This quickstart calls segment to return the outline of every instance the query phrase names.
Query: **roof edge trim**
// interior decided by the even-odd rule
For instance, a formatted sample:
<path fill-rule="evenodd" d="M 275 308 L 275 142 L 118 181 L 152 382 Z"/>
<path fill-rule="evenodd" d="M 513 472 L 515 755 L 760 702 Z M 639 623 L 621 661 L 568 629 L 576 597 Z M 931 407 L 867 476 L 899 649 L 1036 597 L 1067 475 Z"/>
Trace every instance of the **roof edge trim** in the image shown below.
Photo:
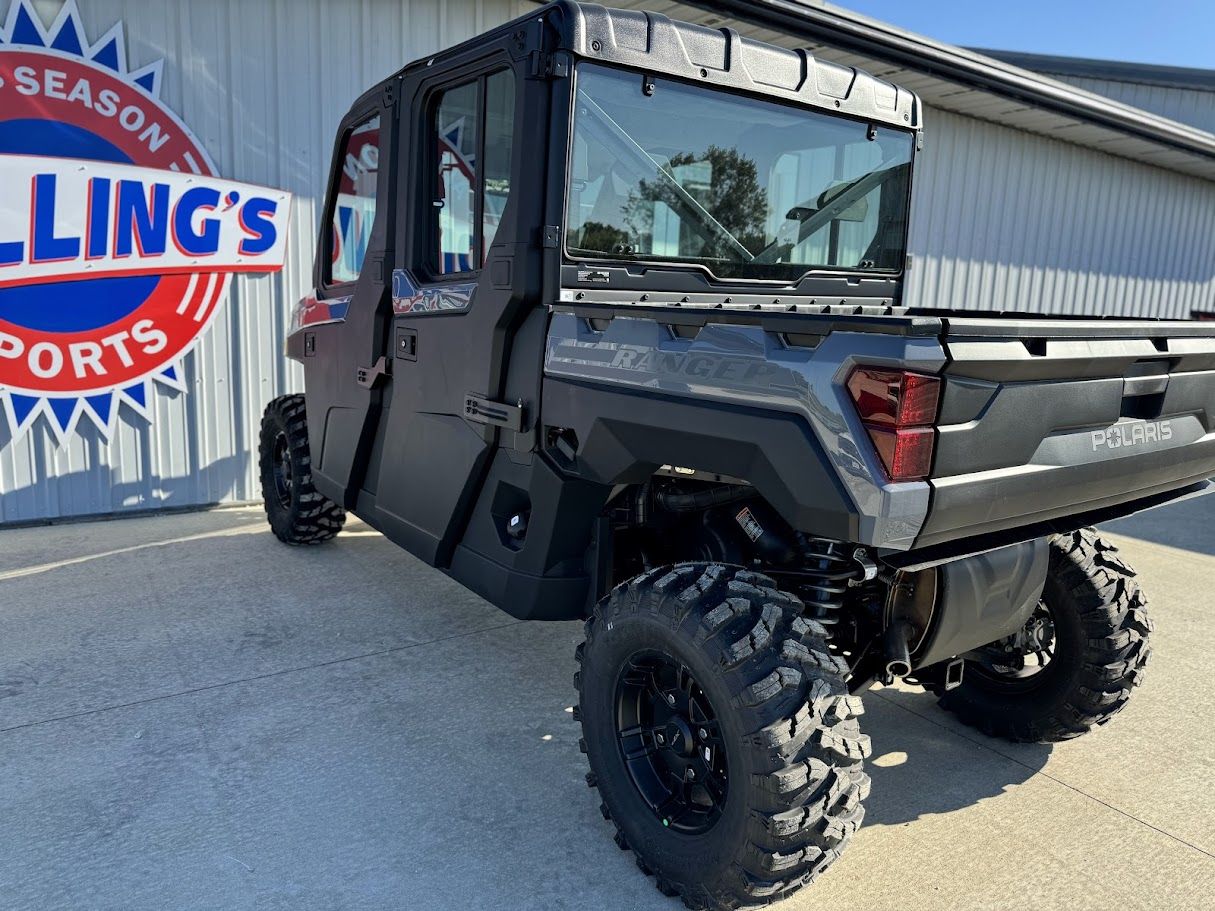
<path fill-rule="evenodd" d="M 813 5 L 795 0 L 688 0 L 696 6 L 819 40 L 841 49 L 859 53 L 1128 135 L 1215 162 L 1215 135 L 1103 97 L 973 51 L 942 43 L 897 27 L 825 5 Z"/>
<path fill-rule="evenodd" d="M 1105 80 L 1188 90 L 1215 92 L 1215 70 L 1077 57 L 1072 57 L 995 49 L 969 48 L 974 53 L 996 59 L 1023 69 L 1054 75 Z"/>

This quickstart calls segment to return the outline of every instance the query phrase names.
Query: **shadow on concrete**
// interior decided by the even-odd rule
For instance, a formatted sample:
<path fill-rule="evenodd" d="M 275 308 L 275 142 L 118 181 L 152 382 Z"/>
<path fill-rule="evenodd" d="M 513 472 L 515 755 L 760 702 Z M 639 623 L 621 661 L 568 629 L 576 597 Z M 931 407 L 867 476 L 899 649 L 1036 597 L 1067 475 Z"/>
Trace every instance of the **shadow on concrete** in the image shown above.
<path fill-rule="evenodd" d="M 1215 495 L 1205 495 L 1136 514 L 1126 518 L 1106 523 L 1099 527 L 1102 531 L 1208 555 L 1215 555 Z"/>
<path fill-rule="evenodd" d="M 866 808 L 865 826 L 900 825 L 928 816 L 946 814 L 1000 796 L 1031 778 L 1044 767 L 1053 749 L 1048 745 L 1015 745 L 993 740 L 973 731 L 959 732 L 957 723 L 935 704 L 934 697 L 924 693 L 887 689 L 866 693 L 863 728 L 873 739 L 873 754 L 866 768 L 874 784 Z"/>

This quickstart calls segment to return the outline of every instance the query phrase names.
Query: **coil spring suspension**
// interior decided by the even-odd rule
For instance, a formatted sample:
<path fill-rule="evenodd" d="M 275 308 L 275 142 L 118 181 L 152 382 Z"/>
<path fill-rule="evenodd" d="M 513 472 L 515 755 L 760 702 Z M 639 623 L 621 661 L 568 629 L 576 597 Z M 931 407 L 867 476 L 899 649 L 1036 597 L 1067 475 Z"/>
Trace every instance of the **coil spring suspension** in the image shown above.
<path fill-rule="evenodd" d="M 801 534 L 799 538 L 799 548 L 801 552 L 800 571 L 796 573 L 798 593 L 806 606 L 808 615 L 819 621 L 830 633 L 840 621 L 840 615 L 850 583 L 863 578 L 863 570 L 852 558 L 845 544 L 834 540 Z"/>

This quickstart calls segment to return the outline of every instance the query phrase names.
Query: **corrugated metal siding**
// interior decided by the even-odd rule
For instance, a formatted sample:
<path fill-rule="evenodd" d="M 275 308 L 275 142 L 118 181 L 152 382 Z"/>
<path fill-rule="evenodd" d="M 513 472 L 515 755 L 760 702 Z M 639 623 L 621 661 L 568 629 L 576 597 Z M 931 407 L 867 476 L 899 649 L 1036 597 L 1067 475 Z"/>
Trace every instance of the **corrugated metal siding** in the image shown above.
<path fill-rule="evenodd" d="M 124 412 L 114 438 L 106 445 L 91 427 L 82 427 L 62 450 L 42 425 L 15 442 L 0 418 L 0 523 L 134 509 L 256 499 L 259 495 L 255 474 L 256 431 L 264 403 L 273 396 L 302 388 L 302 373 L 281 354 L 290 305 L 308 289 L 323 185 L 339 118 L 362 91 L 411 60 L 466 39 L 535 6 L 521 0 L 345 0 L 79 0 L 88 38 L 95 41 L 119 20 L 125 24 L 128 61 L 133 69 L 163 57 L 162 98 L 197 135 L 223 176 L 288 189 L 295 194 L 287 269 L 273 277 L 238 277 L 215 323 L 185 364 L 186 394 L 155 392 L 152 424 Z M 53 0 L 37 4 L 44 22 L 50 24 L 61 5 Z"/>
<path fill-rule="evenodd" d="M 1215 187 L 1213 183 L 951 113 L 926 110 L 926 148 L 917 162 L 910 246 L 913 257 L 907 292 L 908 303 L 942 307 L 1027 310 L 1035 312 L 1188 317 L 1192 309 L 1215 310 Z"/>
<path fill-rule="evenodd" d="M 1215 92 L 1195 89 L 1177 88 L 1123 81 L 1066 75 L 1049 74 L 1055 79 L 1144 110 L 1150 111 L 1215 134 Z"/>
<path fill-rule="evenodd" d="M 108 446 L 86 427 L 61 451 L 41 426 L 14 443 L 0 422 L 0 523 L 121 510 L 256 499 L 254 453 L 259 416 L 266 399 L 302 387 L 300 372 L 280 355 L 290 305 L 308 288 L 320 198 L 338 119 L 358 93 L 410 60 L 464 39 L 534 6 L 524 0 L 220 0 L 80 0 L 90 38 L 96 39 L 118 20 L 126 22 L 128 55 L 134 67 L 165 58 L 162 95 L 199 137 L 224 176 L 286 188 L 296 193 L 287 269 L 280 276 L 236 279 L 228 303 L 197 350 L 186 361 L 187 394 L 155 394 L 153 424 L 124 417 Z M 1215 184 L 945 111 L 927 111 L 927 143 L 916 182 L 908 300 L 927 305 L 1068 312 L 1187 316 L 1192 308 L 1215 309 Z M 52 0 L 39 6 L 49 23 L 60 5 Z"/>

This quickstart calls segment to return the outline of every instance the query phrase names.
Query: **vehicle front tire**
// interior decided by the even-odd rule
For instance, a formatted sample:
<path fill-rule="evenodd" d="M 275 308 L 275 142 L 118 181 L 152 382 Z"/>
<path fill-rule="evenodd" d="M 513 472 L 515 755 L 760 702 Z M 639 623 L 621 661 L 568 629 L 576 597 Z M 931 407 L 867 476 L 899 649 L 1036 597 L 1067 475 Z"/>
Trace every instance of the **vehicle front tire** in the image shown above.
<path fill-rule="evenodd" d="M 1133 570 L 1117 555 L 1117 548 L 1088 528 L 1055 537 L 1050 544 L 1050 564 L 1041 604 L 1020 635 L 967 655 L 962 685 L 941 695 L 940 704 L 964 722 L 988 734 L 1019 742 L 1056 742 L 1078 737 L 1105 723 L 1126 706 L 1135 687 L 1141 684 L 1151 651 L 1149 640 L 1153 626 Z M 1048 658 L 1040 667 L 1038 662 L 1037 653 Z"/>
<path fill-rule="evenodd" d="M 271 529 L 280 540 L 290 545 L 316 545 L 332 539 L 341 529 L 345 521 L 345 512 L 340 506 L 317 492 L 313 484 L 304 396 L 296 394 L 277 397 L 267 405 L 262 419 L 259 443 L 259 466 L 264 505 Z"/>
<path fill-rule="evenodd" d="M 632 850 L 642 871 L 655 877 L 658 889 L 697 909 L 733 909 L 772 903 L 806 885 L 835 860 L 862 819 L 870 782 L 862 767 L 871 745 L 858 726 L 861 698 L 847 693 L 845 661 L 828 651 L 825 628 L 803 615 L 803 604 L 759 573 L 721 564 L 688 563 L 651 570 L 618 587 L 594 611 L 576 655 L 582 747 L 590 763 L 588 783 L 600 790 L 602 814 L 615 824 L 617 845 Z"/>

